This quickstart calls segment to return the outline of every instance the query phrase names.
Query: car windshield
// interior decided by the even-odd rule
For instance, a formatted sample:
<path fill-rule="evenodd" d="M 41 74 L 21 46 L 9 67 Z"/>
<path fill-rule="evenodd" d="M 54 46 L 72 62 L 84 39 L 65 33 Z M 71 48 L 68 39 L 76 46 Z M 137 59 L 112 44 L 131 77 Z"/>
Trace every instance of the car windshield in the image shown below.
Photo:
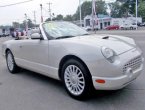
<path fill-rule="evenodd" d="M 78 36 L 86 35 L 89 33 L 76 25 L 72 23 L 66 22 L 46 22 L 48 23 L 44 23 L 43 25 L 44 31 L 45 29 L 46 34 L 56 39 L 59 38 L 66 38 Z"/>

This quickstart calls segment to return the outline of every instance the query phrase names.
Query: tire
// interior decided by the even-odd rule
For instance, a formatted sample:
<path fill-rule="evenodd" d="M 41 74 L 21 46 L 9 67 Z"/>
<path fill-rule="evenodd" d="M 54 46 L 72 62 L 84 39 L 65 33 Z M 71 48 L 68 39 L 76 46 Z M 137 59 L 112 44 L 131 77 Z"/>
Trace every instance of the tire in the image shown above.
<path fill-rule="evenodd" d="M 130 26 L 130 30 L 133 30 L 135 28 L 131 27 Z"/>
<path fill-rule="evenodd" d="M 62 68 L 61 74 L 62 76 L 62 80 L 64 85 L 67 92 L 71 97 L 76 99 L 78 100 L 87 99 L 91 94 L 91 92 L 93 89 L 92 79 L 90 74 L 89 72 L 82 63 L 76 60 L 72 59 L 71 59 L 66 62 L 65 63 Z"/>
<path fill-rule="evenodd" d="M 6 53 L 6 59 L 7 67 L 10 73 L 14 74 L 20 71 L 20 68 L 16 65 L 13 54 L 12 53 L 9 49 Z"/>

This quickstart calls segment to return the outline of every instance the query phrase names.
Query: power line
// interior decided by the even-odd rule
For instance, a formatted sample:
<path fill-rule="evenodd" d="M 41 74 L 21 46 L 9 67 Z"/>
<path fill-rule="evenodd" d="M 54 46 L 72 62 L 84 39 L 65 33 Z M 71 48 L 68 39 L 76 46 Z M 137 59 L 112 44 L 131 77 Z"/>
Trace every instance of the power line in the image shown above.
<path fill-rule="evenodd" d="M 13 6 L 16 5 L 25 3 L 33 1 L 34 0 L 26 0 L 28 1 L 19 2 L 6 5 L 1 5 L 0 8 L 5 7 Z"/>
<path fill-rule="evenodd" d="M 50 5 L 49 6 L 49 12 L 50 20 L 52 20 L 51 9 L 51 7 L 52 3 L 50 2 L 46 4 Z"/>

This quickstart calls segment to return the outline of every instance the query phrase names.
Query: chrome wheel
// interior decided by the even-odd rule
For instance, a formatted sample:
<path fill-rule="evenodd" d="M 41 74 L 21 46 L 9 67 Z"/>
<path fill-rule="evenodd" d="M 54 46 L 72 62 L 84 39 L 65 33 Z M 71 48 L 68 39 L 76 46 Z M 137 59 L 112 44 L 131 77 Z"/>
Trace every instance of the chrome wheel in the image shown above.
<path fill-rule="evenodd" d="M 11 53 L 10 52 L 7 56 L 7 64 L 10 71 L 12 71 L 14 67 L 14 62 L 13 57 Z"/>
<path fill-rule="evenodd" d="M 12 53 L 9 49 L 6 53 L 6 59 L 7 67 L 10 73 L 14 74 L 18 72 L 19 72 L 20 68 L 16 65 L 13 54 Z"/>
<path fill-rule="evenodd" d="M 64 72 L 64 81 L 67 88 L 70 93 L 76 96 L 81 95 L 84 90 L 85 86 L 85 80 L 83 72 L 80 70 L 80 68 L 74 65 L 70 65 L 68 66 L 67 66 Z"/>

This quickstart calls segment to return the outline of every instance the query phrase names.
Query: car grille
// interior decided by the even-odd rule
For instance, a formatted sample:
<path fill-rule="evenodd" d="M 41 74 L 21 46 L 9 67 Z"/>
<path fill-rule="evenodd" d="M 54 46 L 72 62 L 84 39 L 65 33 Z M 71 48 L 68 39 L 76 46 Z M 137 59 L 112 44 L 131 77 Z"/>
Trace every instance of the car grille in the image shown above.
<path fill-rule="evenodd" d="M 129 61 L 128 63 L 124 65 L 123 70 L 123 74 L 125 74 L 128 68 L 131 68 L 133 72 L 134 71 L 137 70 L 139 67 L 140 69 L 140 67 L 142 63 L 142 57 L 140 56 L 137 57 Z"/>

